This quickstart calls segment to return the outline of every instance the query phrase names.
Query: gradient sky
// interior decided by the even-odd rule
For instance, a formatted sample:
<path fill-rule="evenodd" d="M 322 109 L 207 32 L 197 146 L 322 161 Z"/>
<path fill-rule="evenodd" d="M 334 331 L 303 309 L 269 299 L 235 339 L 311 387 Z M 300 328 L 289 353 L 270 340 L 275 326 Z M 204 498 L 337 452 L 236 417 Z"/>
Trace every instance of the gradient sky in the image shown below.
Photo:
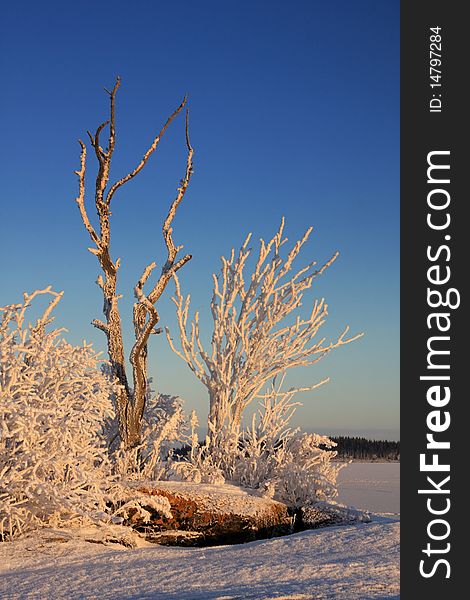
<path fill-rule="evenodd" d="M 289 239 L 294 242 L 310 224 L 316 229 L 304 253 L 304 261 L 326 259 L 338 248 L 341 257 L 317 282 L 311 297 L 326 297 L 331 312 L 323 334 L 334 337 L 348 323 L 353 332 L 365 331 L 365 338 L 330 355 L 315 367 L 300 369 L 289 377 L 289 383 L 304 385 L 330 375 L 330 384 L 301 398 L 305 405 L 295 415 L 295 423 L 314 431 L 399 439 L 399 0 L 339 2 L 254 0 L 179 2 L 113 0 L 97 2 L 26 2 L 3 5 L 1 26 L 1 230 L 1 304 L 18 302 L 23 291 L 50 285 L 65 292 L 55 323 L 69 329 L 68 339 L 75 344 L 85 338 L 104 350 L 104 336 L 90 325 L 91 318 L 101 318 L 101 294 L 94 282 L 99 270 L 96 260 L 86 249 L 90 244 L 75 203 L 79 157 L 78 138 L 107 118 L 108 102 L 102 86 L 111 87 L 117 74 L 123 78 L 117 101 L 117 140 L 112 181 L 132 169 L 168 115 L 188 91 L 195 166 L 191 187 L 177 214 L 174 236 L 195 257 L 180 273 L 183 290 L 192 294 L 193 306 L 202 312 L 202 327 L 208 332 L 211 273 L 218 268 L 220 255 L 239 245 L 247 232 L 266 239 L 274 233 L 284 214 Z M 184 123 L 181 117 L 169 130 L 143 173 L 117 193 L 113 201 L 112 252 L 122 260 L 120 287 L 128 347 L 133 285 L 146 263 L 162 260 L 161 224 L 185 167 Z M 161 337 L 152 339 L 150 367 L 159 391 L 181 395 L 203 418 L 207 412 L 207 392 Z M 170 293 L 159 306 L 162 319 L 176 333 Z"/>

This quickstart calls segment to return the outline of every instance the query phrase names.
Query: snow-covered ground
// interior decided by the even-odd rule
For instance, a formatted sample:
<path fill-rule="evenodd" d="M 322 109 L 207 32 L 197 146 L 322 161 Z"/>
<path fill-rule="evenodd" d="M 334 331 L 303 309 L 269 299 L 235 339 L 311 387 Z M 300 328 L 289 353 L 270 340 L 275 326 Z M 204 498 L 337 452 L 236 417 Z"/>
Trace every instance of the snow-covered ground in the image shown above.
<path fill-rule="evenodd" d="M 94 599 L 171 600 L 313 600 L 334 599 L 363 600 L 399 598 L 399 517 L 374 515 L 372 523 L 333 527 L 307 531 L 289 536 L 239 545 L 208 548 L 185 548 L 154 546 L 128 550 L 116 545 L 106 547 L 50 531 L 11 543 L 0 544 L 0 598 L 7 600 L 39 599 L 90 600 Z M 376 502 L 386 500 L 387 510 L 393 512 L 398 506 L 398 464 L 355 463 L 343 470 L 340 501 L 352 494 L 351 504 L 371 509 Z"/>
<path fill-rule="evenodd" d="M 339 496 L 336 501 L 358 508 L 377 512 L 400 513 L 400 463 L 396 462 L 381 463 L 353 462 L 341 470 L 338 477 Z"/>
<path fill-rule="evenodd" d="M 132 550 L 106 549 L 99 545 L 74 541 L 65 543 L 43 540 L 38 548 L 37 541 L 22 540 L 0 547 L 3 574 L 0 574 L 0 597 L 6 600 L 33 599 L 101 600 L 114 599 L 196 600 L 285 599 L 299 600 L 397 598 L 399 593 L 398 552 L 399 524 L 396 519 L 382 518 L 376 523 L 318 529 L 284 537 L 241 545 L 206 548 L 181 548 L 157 546 Z"/>

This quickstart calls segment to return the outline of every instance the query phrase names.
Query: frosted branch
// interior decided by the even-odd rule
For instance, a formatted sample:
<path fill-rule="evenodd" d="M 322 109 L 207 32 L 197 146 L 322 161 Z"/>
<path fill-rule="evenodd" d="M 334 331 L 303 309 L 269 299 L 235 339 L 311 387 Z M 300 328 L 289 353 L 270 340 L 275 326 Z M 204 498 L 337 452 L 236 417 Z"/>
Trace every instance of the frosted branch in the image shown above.
<path fill-rule="evenodd" d="M 171 114 L 157 136 L 154 139 L 152 143 L 137 166 L 129 173 L 124 177 L 114 183 L 107 193 L 106 202 L 109 205 L 116 191 L 127 182 L 135 177 L 144 167 L 147 163 L 151 155 L 156 149 L 161 139 L 171 122 L 179 113 L 185 105 L 187 101 L 187 96 L 185 96 L 183 100 L 176 110 Z"/>

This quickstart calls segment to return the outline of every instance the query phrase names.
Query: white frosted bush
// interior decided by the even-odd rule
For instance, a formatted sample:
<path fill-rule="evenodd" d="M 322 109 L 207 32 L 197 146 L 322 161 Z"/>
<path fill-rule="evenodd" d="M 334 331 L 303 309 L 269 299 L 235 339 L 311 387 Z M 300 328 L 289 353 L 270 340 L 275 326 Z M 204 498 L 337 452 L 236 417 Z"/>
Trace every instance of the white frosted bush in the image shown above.
<path fill-rule="evenodd" d="M 316 434 L 301 433 L 299 429 L 292 430 L 288 424 L 299 403 L 292 400 L 297 390 L 283 392 L 273 384 L 262 400 L 258 414 L 253 416 L 251 427 L 242 432 L 236 444 L 231 440 L 223 440 L 221 436 L 228 433 L 226 429 L 207 436 L 204 444 L 200 445 L 193 431 L 189 452 L 184 461 L 173 463 L 173 472 L 181 479 L 195 482 L 222 483 L 226 480 L 231 483 L 256 490 L 294 508 L 306 507 L 319 502 L 331 500 L 337 495 L 336 484 L 337 474 L 343 465 L 331 461 L 337 455 L 333 448 L 337 445 L 327 437 Z"/>
<path fill-rule="evenodd" d="M 302 433 L 298 428 L 293 430 L 289 426 L 290 419 L 299 403 L 292 400 L 297 390 L 283 392 L 273 384 L 264 398 L 258 414 L 253 416 L 251 427 L 244 433 L 235 465 L 233 479 L 239 484 L 262 490 L 276 499 L 296 508 L 309 505 L 315 502 L 330 500 L 337 495 L 336 481 L 341 465 L 331 461 L 337 455 L 332 449 L 337 445 L 327 437 L 312 433 Z"/>
<path fill-rule="evenodd" d="M 113 464 L 108 453 L 108 425 L 114 417 L 113 396 L 116 387 L 99 368 L 99 355 L 88 345 L 73 347 L 60 337 L 61 330 L 46 332 L 46 326 L 51 320 L 50 313 L 61 297 L 48 288 L 25 296 L 25 303 L 3 307 L 0 328 L 0 540 L 11 539 L 34 527 L 75 525 L 90 522 L 123 522 L 131 510 L 146 516 L 145 506 L 169 515 L 169 504 L 167 498 L 149 499 L 131 489 L 113 473 Z M 49 293 L 54 297 L 45 312 L 34 325 L 25 326 L 25 313 L 34 297 Z"/>
<path fill-rule="evenodd" d="M 316 434 L 303 433 L 295 435 L 287 441 L 282 449 L 279 468 L 268 481 L 273 483 L 274 497 L 292 507 L 298 508 L 308 506 L 320 501 L 327 501 L 333 499 L 337 494 L 336 482 L 338 472 L 345 464 L 335 463 L 330 460 L 336 456 L 336 452 L 330 450 L 337 445 L 327 437 Z"/>
<path fill-rule="evenodd" d="M 192 411 L 188 423 L 189 433 L 183 438 L 187 443 L 189 450 L 186 456 L 181 460 L 172 460 L 171 456 L 168 465 L 167 478 L 198 483 L 206 483 L 218 485 L 225 483 L 225 476 L 223 470 L 223 466 L 220 457 L 216 451 L 218 447 L 211 445 L 211 439 L 208 435 L 204 444 L 200 446 L 197 434 L 198 420 L 195 411 Z"/>
<path fill-rule="evenodd" d="M 321 267 L 313 260 L 300 269 L 294 264 L 312 231 L 311 226 L 289 251 L 283 252 L 288 239 L 284 236 L 284 218 L 277 232 L 267 243 L 261 238 L 258 252 L 249 247 L 251 233 L 247 237 L 237 254 L 233 248 L 229 257 L 221 257 L 221 273 L 213 276 L 213 295 L 210 303 L 213 325 L 210 344 L 203 344 L 198 311 L 191 320 L 190 313 L 190 296 L 184 297 L 176 273 L 174 273 L 176 314 L 179 332 L 179 348 L 166 328 L 167 338 L 171 348 L 187 365 L 208 391 L 209 397 L 208 429 L 212 447 L 219 445 L 218 451 L 226 453 L 226 442 L 237 444 L 242 428 L 242 418 L 250 404 L 257 401 L 270 381 L 289 370 L 299 367 L 316 365 L 331 352 L 358 339 L 362 334 L 348 337 L 348 325 L 336 340 L 329 341 L 319 335 L 328 315 L 328 306 L 324 299 L 307 302 L 312 307 L 304 314 L 300 307 L 307 303 L 306 295 L 316 280 L 337 258 L 337 252 Z M 327 382 L 329 378 L 324 378 L 311 389 Z"/>
<path fill-rule="evenodd" d="M 169 461 L 173 448 L 185 439 L 186 424 L 182 398 L 175 396 L 159 394 L 148 399 L 142 421 L 141 443 L 137 446 L 129 449 L 122 443 L 116 455 L 116 470 L 121 476 L 133 479 L 142 479 L 159 480 L 168 476 Z"/>

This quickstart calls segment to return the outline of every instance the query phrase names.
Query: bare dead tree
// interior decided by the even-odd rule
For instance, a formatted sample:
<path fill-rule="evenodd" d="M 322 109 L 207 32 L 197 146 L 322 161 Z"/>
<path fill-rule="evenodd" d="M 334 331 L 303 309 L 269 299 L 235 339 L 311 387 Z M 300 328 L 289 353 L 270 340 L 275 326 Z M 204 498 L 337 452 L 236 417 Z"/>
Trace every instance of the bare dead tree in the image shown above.
<path fill-rule="evenodd" d="M 80 139 L 81 155 L 80 170 L 75 172 L 79 179 L 79 193 L 76 199 L 83 223 L 94 245 L 88 249 L 98 260 L 104 275 L 99 274 L 97 282 L 103 293 L 105 322 L 95 319 L 92 324 L 105 333 L 112 372 L 120 384 L 116 402 L 120 436 L 126 447 L 134 447 L 139 444 L 142 418 L 148 392 L 147 361 L 149 336 L 162 332 L 155 327 L 159 321 L 159 314 L 155 306 L 169 282 L 179 269 L 192 258 L 188 253 L 177 260 L 178 253 L 183 247 L 174 245 L 172 224 L 178 207 L 183 199 L 190 182 L 193 169 L 193 149 L 190 143 L 187 110 L 185 131 L 188 154 L 185 173 L 162 227 L 163 236 L 167 251 L 167 257 L 158 279 L 149 292 L 144 292 L 144 287 L 156 266 L 155 261 L 148 265 L 134 287 L 135 302 L 133 312 L 133 323 L 135 339 L 129 358 L 132 368 L 132 388 L 129 382 L 126 371 L 121 319 L 118 302 L 121 296 L 117 294 L 117 277 L 120 259 L 113 260 L 110 251 L 111 232 L 110 228 L 111 202 L 116 192 L 125 184 L 132 179 L 145 167 L 171 122 L 185 107 L 187 100 L 186 96 L 178 107 L 168 118 L 160 131 L 135 168 L 108 188 L 111 164 L 116 142 L 115 115 L 115 99 L 122 80 L 118 77 L 112 90 L 106 90 L 110 99 L 110 115 L 108 120 L 99 125 L 95 133 L 87 132 L 98 163 L 94 197 L 99 223 L 98 232 L 92 225 L 85 206 L 85 182 L 87 151 L 84 142 Z M 106 150 L 101 146 L 100 137 L 104 129 L 109 126 L 109 134 Z"/>

